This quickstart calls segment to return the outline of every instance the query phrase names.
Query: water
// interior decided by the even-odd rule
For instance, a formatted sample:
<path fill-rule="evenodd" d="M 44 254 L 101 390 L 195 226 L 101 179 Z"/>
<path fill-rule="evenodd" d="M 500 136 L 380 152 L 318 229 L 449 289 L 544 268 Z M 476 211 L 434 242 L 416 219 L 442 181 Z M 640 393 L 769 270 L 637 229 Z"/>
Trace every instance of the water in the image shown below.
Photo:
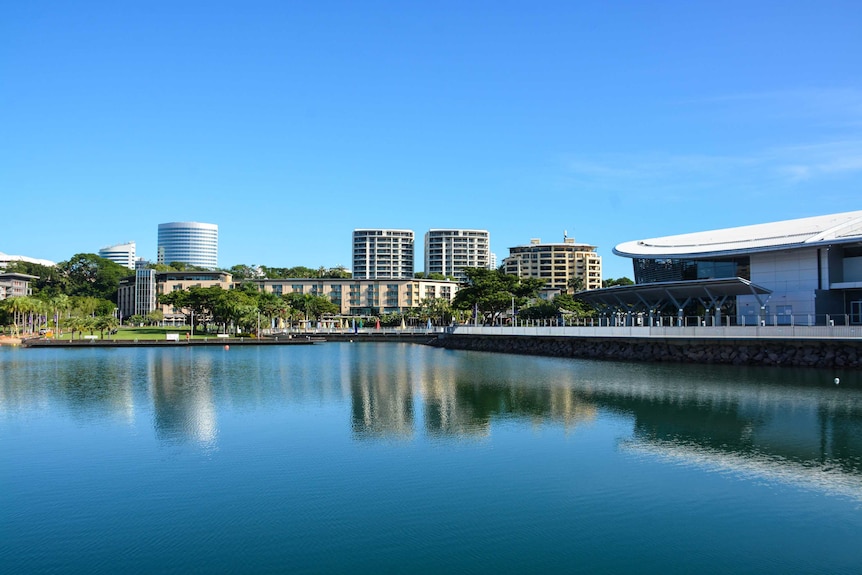
<path fill-rule="evenodd" d="M 862 384 L 859 373 L 614 363 L 450 351 L 407 344 L 326 344 L 312 346 L 149 349 L 0 349 L 0 572 L 7 573 L 561 573 L 862 573 Z"/>

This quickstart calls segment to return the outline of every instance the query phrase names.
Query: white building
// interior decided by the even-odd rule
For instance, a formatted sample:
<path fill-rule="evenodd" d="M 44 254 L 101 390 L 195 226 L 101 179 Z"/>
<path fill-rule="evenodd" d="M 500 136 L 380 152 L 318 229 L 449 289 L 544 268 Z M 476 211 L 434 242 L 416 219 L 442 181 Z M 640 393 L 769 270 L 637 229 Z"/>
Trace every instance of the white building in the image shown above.
<path fill-rule="evenodd" d="M 157 263 L 169 265 L 173 262 L 179 262 L 187 265 L 211 269 L 218 268 L 218 225 L 209 223 L 189 222 L 160 223 L 158 227 L 157 258 Z"/>
<path fill-rule="evenodd" d="M 485 230 L 463 229 L 431 229 L 425 235 L 424 247 L 425 251 L 425 274 L 435 273 L 458 279 L 466 279 L 462 270 L 467 267 L 488 269 L 490 265 L 489 232 Z"/>
<path fill-rule="evenodd" d="M 633 259 L 635 285 L 606 289 L 587 296 L 595 303 L 626 306 L 630 312 L 640 308 L 649 313 L 673 312 L 681 316 L 696 308 L 711 322 L 735 322 L 740 325 L 772 324 L 785 325 L 823 324 L 827 322 L 862 324 L 862 210 L 784 221 L 625 242 L 616 246 L 613 253 Z"/>
<path fill-rule="evenodd" d="M 118 264 L 131 269 L 135 269 L 136 253 L 136 243 L 133 241 L 106 247 L 99 250 L 98 255 L 103 258 L 113 261 Z"/>
<path fill-rule="evenodd" d="M 352 272 L 355 279 L 383 279 L 412 278 L 414 274 L 414 234 L 413 230 L 397 229 L 354 229 L 353 234 L 352 254 L 353 260 Z"/>

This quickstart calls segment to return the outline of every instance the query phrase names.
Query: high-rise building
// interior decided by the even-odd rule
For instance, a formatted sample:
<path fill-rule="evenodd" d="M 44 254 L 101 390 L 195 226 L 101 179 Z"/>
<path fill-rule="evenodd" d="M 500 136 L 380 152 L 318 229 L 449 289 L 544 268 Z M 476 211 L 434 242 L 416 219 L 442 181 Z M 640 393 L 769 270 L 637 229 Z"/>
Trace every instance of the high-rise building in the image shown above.
<path fill-rule="evenodd" d="M 135 263 L 136 243 L 133 241 L 106 247 L 99 250 L 98 255 L 103 258 L 113 261 L 118 264 L 131 269 L 135 269 Z"/>
<path fill-rule="evenodd" d="M 541 243 L 541 239 L 532 239 L 530 244 L 509 248 L 510 254 L 503 262 L 505 273 L 522 277 L 545 279 L 545 288 L 571 294 L 577 291 L 602 288 L 601 256 L 596 253 L 596 246 L 575 243 L 574 238 L 564 237 L 563 243 Z"/>
<path fill-rule="evenodd" d="M 412 278 L 414 274 L 414 234 L 413 230 L 393 229 L 354 229 L 353 234 L 353 279 L 379 279 Z"/>
<path fill-rule="evenodd" d="M 467 267 L 482 268 L 488 268 L 490 264 L 489 237 L 489 232 L 485 230 L 461 229 L 431 229 L 425 235 L 425 274 L 436 273 L 459 279 L 465 279 L 463 269 Z"/>
<path fill-rule="evenodd" d="M 158 241 L 157 264 L 169 264 L 177 262 L 192 266 L 213 269 L 218 267 L 218 225 L 209 223 L 187 222 L 159 223 L 158 230 Z"/>

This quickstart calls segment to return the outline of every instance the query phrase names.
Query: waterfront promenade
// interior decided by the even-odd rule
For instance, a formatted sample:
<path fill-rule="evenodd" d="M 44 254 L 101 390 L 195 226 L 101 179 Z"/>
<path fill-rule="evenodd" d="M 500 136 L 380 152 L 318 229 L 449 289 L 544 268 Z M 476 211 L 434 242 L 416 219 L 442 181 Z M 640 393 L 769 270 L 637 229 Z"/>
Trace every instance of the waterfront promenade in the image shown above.
<path fill-rule="evenodd" d="M 680 327 L 658 326 L 455 326 L 449 328 L 432 344 L 443 348 L 547 356 L 648 362 L 695 363 L 861 369 L 862 363 L 862 326 L 712 326 Z"/>

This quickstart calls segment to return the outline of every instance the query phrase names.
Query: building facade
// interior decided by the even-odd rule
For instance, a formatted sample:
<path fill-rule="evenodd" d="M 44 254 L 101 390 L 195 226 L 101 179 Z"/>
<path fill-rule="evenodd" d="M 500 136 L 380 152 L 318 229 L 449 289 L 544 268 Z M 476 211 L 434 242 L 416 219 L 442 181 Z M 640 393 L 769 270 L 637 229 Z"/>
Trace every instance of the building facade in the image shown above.
<path fill-rule="evenodd" d="M 574 238 L 565 237 L 562 243 L 541 243 L 541 239 L 532 239 L 530 244 L 509 248 L 510 254 L 503 262 L 504 271 L 509 274 L 527 278 L 535 278 L 545 280 L 544 289 L 572 294 L 578 291 L 600 289 L 602 285 L 602 267 L 601 256 L 596 253 L 596 246 L 575 243 Z"/>
<path fill-rule="evenodd" d="M 424 270 L 426 274 L 435 273 L 461 280 L 466 279 L 462 269 L 467 267 L 480 268 L 490 268 L 490 247 L 489 232 L 485 230 L 457 229 L 431 229 L 425 235 L 424 249 L 425 253 L 425 266 Z"/>
<path fill-rule="evenodd" d="M 157 272 L 151 269 L 137 269 L 134 275 L 121 280 L 118 292 L 118 307 L 121 314 L 125 318 L 135 315 L 145 316 L 156 309 L 161 309 L 167 322 L 183 321 L 184 317 L 180 310 L 174 310 L 171 306 L 158 304 L 158 295 L 179 290 L 185 290 L 191 287 L 209 287 L 217 285 L 225 289 L 230 289 L 234 287 L 232 274 L 224 272 L 196 272 L 192 271 L 182 272 Z"/>
<path fill-rule="evenodd" d="M 299 278 L 252 280 L 261 290 L 279 295 L 293 293 L 308 294 L 325 297 L 338 306 L 342 315 L 380 315 L 392 313 L 402 313 L 412 308 L 419 308 L 424 300 L 443 299 L 451 303 L 458 289 L 458 282 L 447 280 L 432 280 L 412 278 L 394 279 L 361 280 L 354 277 L 345 279 L 323 278 Z"/>
<path fill-rule="evenodd" d="M 15 273 L 9 273 L 0 273 L 0 300 L 12 297 L 28 296 L 33 294 L 29 283 L 39 277 L 27 274 Z"/>
<path fill-rule="evenodd" d="M 353 263 L 352 270 L 353 278 L 361 280 L 372 279 L 399 279 L 412 278 L 414 274 L 414 234 L 413 230 L 395 229 L 356 229 L 353 231 L 352 258 Z"/>
<path fill-rule="evenodd" d="M 113 261 L 118 264 L 131 269 L 135 269 L 136 253 L 136 243 L 133 241 L 106 247 L 99 250 L 98 255 L 103 258 Z"/>
<path fill-rule="evenodd" d="M 157 257 L 157 263 L 167 265 L 177 262 L 192 266 L 211 269 L 218 268 L 218 228 L 217 224 L 194 222 L 173 222 L 160 224 L 158 228 Z"/>
<path fill-rule="evenodd" d="M 657 308 L 661 306 L 681 308 L 684 298 L 676 297 L 671 301 L 645 298 L 644 293 L 664 291 L 663 286 L 689 290 L 688 301 L 692 299 L 708 310 L 708 317 L 743 325 L 769 324 L 788 325 L 821 325 L 827 322 L 862 324 L 862 210 L 807 218 L 626 242 L 614 247 L 614 253 L 632 259 L 636 284 L 614 294 L 616 300 L 629 293 L 633 307 L 638 305 L 635 296 Z"/>
<path fill-rule="evenodd" d="M 270 279 L 242 280 L 243 284 L 250 283 L 256 285 L 259 290 L 280 295 L 295 293 L 325 297 L 338 306 L 340 315 L 380 315 L 392 313 L 402 313 L 412 308 L 421 307 L 423 300 L 444 299 L 450 303 L 458 289 L 457 282 L 446 280 L 407 279 L 359 280 L 352 278 L 289 278 L 285 279 Z M 152 270 L 137 270 L 136 275 L 121 280 L 118 296 L 118 305 L 123 318 L 136 314 L 144 316 L 155 309 L 161 309 L 167 322 L 185 321 L 182 311 L 157 303 L 158 295 L 191 288 L 218 286 L 226 290 L 236 288 L 231 274 L 224 272 L 156 272 Z"/>

